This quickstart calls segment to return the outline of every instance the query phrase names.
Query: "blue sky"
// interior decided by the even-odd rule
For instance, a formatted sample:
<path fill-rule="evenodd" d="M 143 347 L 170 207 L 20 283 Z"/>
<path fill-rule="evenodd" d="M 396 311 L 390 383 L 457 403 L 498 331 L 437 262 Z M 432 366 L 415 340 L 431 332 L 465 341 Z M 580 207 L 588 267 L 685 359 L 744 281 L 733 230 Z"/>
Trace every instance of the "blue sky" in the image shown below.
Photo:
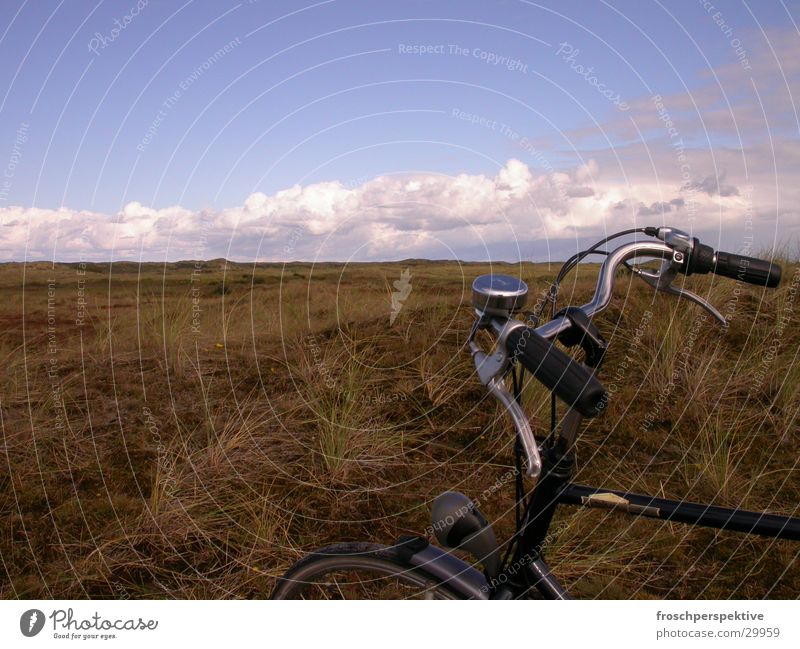
<path fill-rule="evenodd" d="M 223 255 L 240 259 L 540 258 L 569 252 L 580 240 L 651 217 L 681 226 L 741 249 L 753 229 L 762 248 L 794 238 L 798 232 L 797 189 L 799 7 L 797 2 L 595 2 L 449 1 L 210 2 L 7 0 L 1 4 L 0 163 L 5 182 L 0 189 L 0 254 L 8 259 L 98 257 L 162 259 Z M 677 141 L 689 162 L 678 161 Z"/>

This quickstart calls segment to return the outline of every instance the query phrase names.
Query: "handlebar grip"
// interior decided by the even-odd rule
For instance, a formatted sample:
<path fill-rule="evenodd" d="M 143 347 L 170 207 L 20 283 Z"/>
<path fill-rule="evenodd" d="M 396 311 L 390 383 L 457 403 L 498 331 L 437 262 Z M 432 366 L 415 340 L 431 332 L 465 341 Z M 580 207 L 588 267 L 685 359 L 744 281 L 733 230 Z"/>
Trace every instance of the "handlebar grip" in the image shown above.
<path fill-rule="evenodd" d="M 561 399 L 585 417 L 594 417 L 602 411 L 607 395 L 605 388 L 590 370 L 572 358 L 549 341 L 536 333 L 532 327 L 517 327 L 509 332 L 506 341 L 507 350 L 511 357 L 519 360 L 528 371 Z"/>
<path fill-rule="evenodd" d="M 716 263 L 713 272 L 718 275 L 740 280 L 753 284 L 774 288 L 779 285 L 781 278 L 781 267 L 769 261 L 720 251 L 716 253 Z"/>
<path fill-rule="evenodd" d="M 689 275 L 693 272 L 704 274 L 710 272 L 733 279 L 738 279 L 753 284 L 770 288 L 774 288 L 779 285 L 781 278 L 781 268 L 773 262 L 720 251 L 715 253 L 711 247 L 695 241 L 695 246 L 689 266 Z"/>

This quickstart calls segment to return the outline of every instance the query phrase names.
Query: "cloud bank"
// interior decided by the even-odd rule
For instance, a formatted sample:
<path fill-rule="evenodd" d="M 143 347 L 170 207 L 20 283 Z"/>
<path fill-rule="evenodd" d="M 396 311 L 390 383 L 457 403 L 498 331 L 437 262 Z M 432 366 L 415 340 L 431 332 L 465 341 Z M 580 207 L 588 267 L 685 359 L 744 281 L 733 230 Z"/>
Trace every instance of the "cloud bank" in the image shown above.
<path fill-rule="evenodd" d="M 337 181 L 294 186 L 273 194 L 253 193 L 239 206 L 216 210 L 191 210 L 177 205 L 157 209 L 131 201 L 115 215 L 82 210 L 17 207 L 0 208 L 0 254 L 9 259 L 101 260 L 114 259 L 172 260 L 223 257 L 238 260 L 277 261 L 306 260 L 387 260 L 414 257 L 480 259 L 493 258 L 498 249 L 507 260 L 533 259 L 542 254 L 541 241 L 573 240 L 637 225 L 668 223 L 688 229 L 713 230 L 715 226 L 753 220 L 755 193 L 751 187 L 745 194 L 726 175 L 703 174 L 699 180 L 681 183 L 676 171 L 671 179 L 638 177 L 622 184 L 616 177 L 619 172 L 604 174 L 594 158 L 568 171 L 538 174 L 519 159 L 511 158 L 493 176 L 463 174 L 452 176 L 428 173 L 385 175 L 350 189 Z M 770 215 L 772 207 L 758 212 Z"/>

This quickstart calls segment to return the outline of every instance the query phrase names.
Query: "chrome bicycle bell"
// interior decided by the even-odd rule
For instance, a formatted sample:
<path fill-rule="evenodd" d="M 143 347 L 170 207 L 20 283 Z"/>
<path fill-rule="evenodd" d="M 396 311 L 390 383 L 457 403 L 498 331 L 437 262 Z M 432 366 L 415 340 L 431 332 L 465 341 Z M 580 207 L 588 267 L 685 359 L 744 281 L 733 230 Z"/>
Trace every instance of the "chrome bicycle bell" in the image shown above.
<path fill-rule="evenodd" d="M 512 314 L 521 310 L 527 302 L 528 287 L 526 283 L 514 277 L 500 274 L 487 274 L 477 277 L 474 281 L 472 287 L 472 304 L 478 310 L 489 315 L 502 316 L 508 317 Z"/>

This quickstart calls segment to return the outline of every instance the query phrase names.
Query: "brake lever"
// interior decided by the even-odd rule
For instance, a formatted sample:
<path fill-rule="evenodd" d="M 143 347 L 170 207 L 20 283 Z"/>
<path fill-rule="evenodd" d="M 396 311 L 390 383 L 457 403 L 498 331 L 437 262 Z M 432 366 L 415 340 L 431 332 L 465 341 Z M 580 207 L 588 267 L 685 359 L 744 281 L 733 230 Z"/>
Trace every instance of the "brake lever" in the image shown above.
<path fill-rule="evenodd" d="M 730 325 L 723 315 L 712 305 L 704 299 L 691 291 L 684 288 L 674 286 L 672 283 L 678 272 L 670 261 L 665 260 L 662 264 L 661 269 L 657 272 L 635 267 L 632 267 L 632 272 L 658 291 L 664 292 L 670 294 L 675 295 L 679 298 L 683 298 L 695 303 L 703 308 L 715 318 L 722 326 L 727 328 Z"/>
<path fill-rule="evenodd" d="M 481 382 L 496 399 L 498 399 L 511 417 L 523 448 L 527 464 L 526 475 L 535 482 L 540 476 L 542 469 L 542 463 L 537 442 L 527 417 L 504 383 L 504 377 L 510 365 L 510 360 L 507 354 L 499 351 L 489 356 L 474 341 L 470 339 L 469 346 Z"/>

